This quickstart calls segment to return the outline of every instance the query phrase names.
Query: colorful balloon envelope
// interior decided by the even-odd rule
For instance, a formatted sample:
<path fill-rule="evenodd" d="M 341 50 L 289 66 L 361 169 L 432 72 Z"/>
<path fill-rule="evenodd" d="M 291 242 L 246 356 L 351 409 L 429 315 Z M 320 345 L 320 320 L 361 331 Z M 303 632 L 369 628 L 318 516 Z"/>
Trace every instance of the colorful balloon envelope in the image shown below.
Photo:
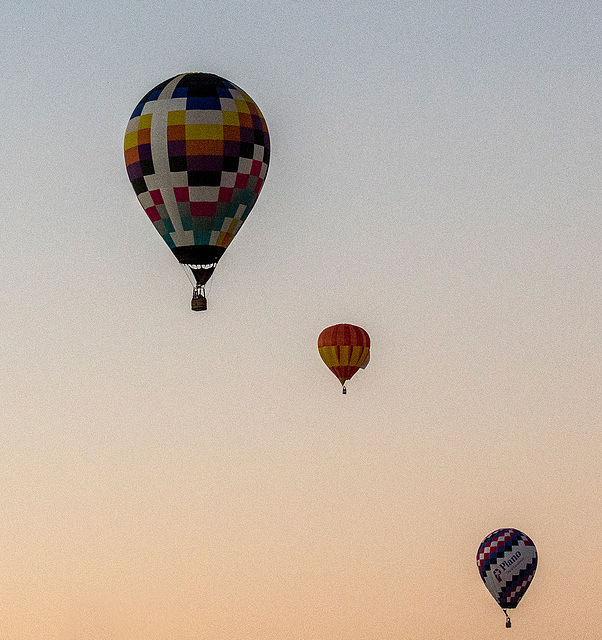
<path fill-rule="evenodd" d="M 189 73 L 178 75 L 156 86 L 136 106 L 127 126 L 124 144 L 127 172 L 138 199 L 153 224 L 180 263 L 187 265 L 193 286 L 193 310 L 206 309 L 204 286 L 212 274 L 219 260 L 247 217 L 256 202 L 267 173 L 270 153 L 270 141 L 265 119 L 252 99 L 239 87 L 219 76 L 206 73 Z"/>
<path fill-rule="evenodd" d="M 478 550 L 476 560 L 481 577 L 487 588 L 506 615 L 506 626 L 510 628 L 510 619 L 506 611 L 516 607 L 527 590 L 535 573 L 537 565 L 537 553 L 535 545 L 528 536 L 516 529 L 510 528 L 503 528 L 493 532 L 484 539 Z"/>
<path fill-rule="evenodd" d="M 318 350 L 322 359 L 328 367 L 339 380 L 343 387 L 343 393 L 346 393 L 346 381 L 352 378 L 359 369 L 368 365 L 370 350 L 370 339 L 368 333 L 360 327 L 349 324 L 337 324 L 324 329 L 318 337 Z"/>

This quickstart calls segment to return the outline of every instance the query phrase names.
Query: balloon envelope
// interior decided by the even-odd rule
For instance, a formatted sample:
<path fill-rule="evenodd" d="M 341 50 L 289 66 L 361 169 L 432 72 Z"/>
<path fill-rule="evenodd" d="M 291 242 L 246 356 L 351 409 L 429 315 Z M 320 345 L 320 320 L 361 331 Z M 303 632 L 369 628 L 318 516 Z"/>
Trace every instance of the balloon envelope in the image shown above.
<path fill-rule="evenodd" d="M 516 607 L 528 588 L 535 573 L 537 565 L 537 553 L 535 545 L 528 536 L 516 529 L 510 528 L 503 528 L 493 532 L 486 537 L 479 547 L 476 559 L 478 568 L 482 579 L 491 594 L 502 609 L 511 609 Z"/>
<path fill-rule="evenodd" d="M 370 348 L 370 339 L 368 333 L 360 327 L 349 324 L 337 324 L 323 330 L 318 338 L 318 348 L 321 358 L 343 385 L 348 380 L 362 367 L 368 363 Z"/>
<path fill-rule="evenodd" d="M 128 175 L 140 203 L 161 236 L 181 263 L 206 268 L 198 273 L 197 283 L 202 284 L 210 277 L 216 264 L 244 222 L 256 201 L 267 173 L 270 150 L 269 134 L 264 118 L 256 104 L 242 89 L 221 77 L 206 73 L 179 74 L 163 82 L 147 93 L 134 110 L 127 126 L 124 143 L 125 159 Z"/>

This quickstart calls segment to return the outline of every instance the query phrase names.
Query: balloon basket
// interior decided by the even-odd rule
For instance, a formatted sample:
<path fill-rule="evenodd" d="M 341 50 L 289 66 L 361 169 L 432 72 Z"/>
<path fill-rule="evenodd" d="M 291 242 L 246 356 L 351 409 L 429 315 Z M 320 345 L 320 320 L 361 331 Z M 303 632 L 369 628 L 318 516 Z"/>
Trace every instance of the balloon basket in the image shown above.
<path fill-rule="evenodd" d="M 203 311 L 207 310 L 207 300 L 203 295 L 198 297 L 193 297 L 191 301 L 191 309 L 194 311 Z"/>

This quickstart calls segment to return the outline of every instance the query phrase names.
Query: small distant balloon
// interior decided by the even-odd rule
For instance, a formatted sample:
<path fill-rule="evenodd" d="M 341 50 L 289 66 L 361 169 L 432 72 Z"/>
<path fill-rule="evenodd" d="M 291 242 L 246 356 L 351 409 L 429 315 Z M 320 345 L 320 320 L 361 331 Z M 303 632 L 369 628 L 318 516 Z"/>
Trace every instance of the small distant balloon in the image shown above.
<path fill-rule="evenodd" d="M 535 545 L 528 536 L 516 529 L 510 528 L 502 528 L 491 533 L 481 543 L 478 550 L 476 560 L 480 575 L 488 590 L 502 609 L 506 617 L 506 627 L 510 628 L 511 624 L 507 611 L 516 607 L 527 590 L 534 576 L 537 565 L 537 553 Z"/>
<path fill-rule="evenodd" d="M 225 79 L 211 73 L 185 73 L 166 80 L 148 92 L 135 108 L 127 126 L 124 143 L 125 161 L 129 178 L 140 203 L 155 227 L 181 264 L 186 265 L 193 287 L 192 310 L 206 310 L 206 301 L 204 288 L 219 260 L 246 219 L 258 197 L 267 173 L 270 153 L 270 141 L 265 119 L 256 104 L 242 89 Z"/>
<path fill-rule="evenodd" d="M 343 394 L 346 393 L 346 381 L 351 379 L 359 369 L 367 366 L 370 355 L 370 339 L 368 333 L 361 327 L 349 324 L 337 324 L 324 329 L 318 337 L 318 351 L 325 364 L 339 380 L 343 387 Z"/>

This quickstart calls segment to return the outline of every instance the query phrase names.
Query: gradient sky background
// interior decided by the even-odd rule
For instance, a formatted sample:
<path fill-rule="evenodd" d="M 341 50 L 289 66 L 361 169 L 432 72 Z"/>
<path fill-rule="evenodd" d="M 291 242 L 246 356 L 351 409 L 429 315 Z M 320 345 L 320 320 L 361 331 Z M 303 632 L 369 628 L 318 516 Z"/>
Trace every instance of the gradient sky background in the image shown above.
<path fill-rule="evenodd" d="M 602 7 L 598 0 L 478 2 L 433 0 L 318 2 L 255 0 L 244 2 L 63 2 L 4 2 L 0 11 L 3 250 L 0 255 L 0 417 L 0 639 L 5 640 L 495 640 L 599 640 L 602 626 L 602 416 L 601 225 Z M 260 106 L 270 127 L 273 155 L 263 193 L 212 278 L 207 314 L 192 313 L 188 279 L 141 209 L 126 176 L 122 151 L 124 130 L 134 106 L 152 86 L 187 70 L 217 73 L 244 88 Z M 538 572 L 506 631 L 502 613 L 479 578 L 474 559 L 479 543 L 492 529 L 516 526 L 533 538 L 539 552 Z M 371 365 L 349 383 L 347 397 L 317 355 L 316 339 L 323 327 L 340 322 L 360 324 L 373 338 Z"/>

